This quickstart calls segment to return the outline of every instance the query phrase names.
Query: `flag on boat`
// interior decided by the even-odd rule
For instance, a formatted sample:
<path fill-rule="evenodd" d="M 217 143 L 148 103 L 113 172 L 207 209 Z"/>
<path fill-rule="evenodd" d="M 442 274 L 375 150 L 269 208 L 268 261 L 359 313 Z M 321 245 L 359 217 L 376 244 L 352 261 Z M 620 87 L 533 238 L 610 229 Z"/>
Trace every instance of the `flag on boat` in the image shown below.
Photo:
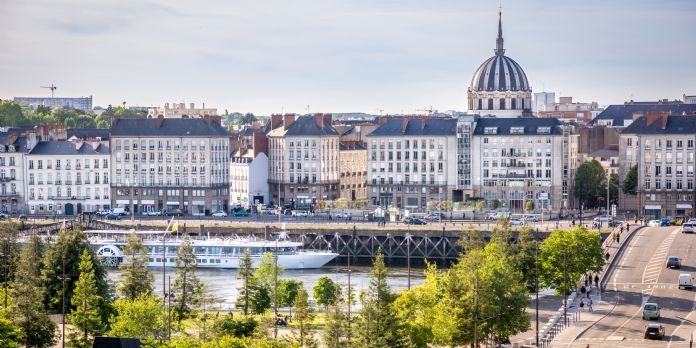
<path fill-rule="evenodd" d="M 172 226 L 171 231 L 174 232 L 178 232 L 178 222 L 179 221 L 175 222 L 174 223 Z"/>

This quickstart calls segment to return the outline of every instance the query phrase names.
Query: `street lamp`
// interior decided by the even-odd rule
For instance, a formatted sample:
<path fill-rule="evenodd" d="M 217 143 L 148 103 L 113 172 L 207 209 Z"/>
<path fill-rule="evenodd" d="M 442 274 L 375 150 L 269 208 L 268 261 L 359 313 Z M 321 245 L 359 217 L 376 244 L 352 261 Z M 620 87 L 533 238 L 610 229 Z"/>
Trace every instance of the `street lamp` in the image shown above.
<path fill-rule="evenodd" d="M 62 257 L 62 276 L 58 278 L 62 281 L 62 308 L 61 315 L 62 317 L 61 322 L 62 326 L 61 331 L 61 348 L 65 347 L 65 328 L 66 306 L 66 286 L 65 282 L 70 278 L 65 275 L 66 260 L 65 251 L 64 249 Z"/>
<path fill-rule="evenodd" d="M 133 190 L 134 188 L 133 184 L 130 180 L 130 178 L 126 178 L 126 186 L 129 187 L 130 199 L 131 207 L 130 211 L 131 215 L 131 222 L 135 221 L 134 220 L 134 194 Z"/>
<path fill-rule="evenodd" d="M 171 339 L 171 298 L 175 297 L 175 296 L 171 290 L 171 276 L 169 276 L 168 279 L 168 288 L 169 288 L 168 292 L 165 292 L 165 297 L 167 300 L 168 321 L 168 335 L 167 335 L 169 342 Z"/>
<path fill-rule="evenodd" d="M 411 240 L 410 227 L 410 223 L 408 226 L 409 231 L 406 235 L 407 247 L 407 253 L 406 257 L 407 263 L 407 287 L 409 291 L 411 288 L 411 277 L 410 256 L 410 248 Z"/>
<path fill-rule="evenodd" d="M 278 340 L 277 339 L 278 331 L 278 240 L 281 234 L 276 234 L 275 239 L 274 272 L 274 311 L 275 315 L 274 320 L 274 339 Z"/>

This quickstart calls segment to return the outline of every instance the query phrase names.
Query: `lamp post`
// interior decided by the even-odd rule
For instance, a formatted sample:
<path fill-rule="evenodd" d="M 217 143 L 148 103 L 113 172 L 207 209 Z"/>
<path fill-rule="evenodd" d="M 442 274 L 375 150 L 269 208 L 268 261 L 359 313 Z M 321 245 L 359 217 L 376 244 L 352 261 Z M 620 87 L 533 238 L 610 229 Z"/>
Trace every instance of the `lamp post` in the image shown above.
<path fill-rule="evenodd" d="M 134 188 L 133 184 L 130 180 L 130 178 L 127 178 L 126 181 L 126 186 L 129 187 L 130 196 L 131 210 L 130 208 L 131 217 L 131 222 L 135 221 L 134 220 L 134 191 L 133 193 Z"/>
<path fill-rule="evenodd" d="M 65 249 L 62 256 L 62 275 L 60 278 L 62 282 L 62 305 L 61 318 L 62 316 L 61 323 L 61 348 L 65 347 L 65 327 L 66 305 L 66 285 L 65 283 L 68 278 L 65 273 L 66 260 L 65 259 Z"/>
<path fill-rule="evenodd" d="M 410 248 L 411 240 L 410 227 L 410 223 L 408 226 L 409 231 L 406 235 L 407 247 L 407 253 L 406 257 L 407 263 L 407 289 L 410 290 L 411 286 L 411 277 L 410 256 Z"/>
<path fill-rule="evenodd" d="M 537 228 L 535 232 L 535 283 L 536 303 L 535 307 L 536 335 L 536 346 L 539 347 L 539 266 L 538 262 L 539 252 L 539 229 Z"/>
<path fill-rule="evenodd" d="M 275 315 L 274 322 L 274 339 L 278 340 L 277 339 L 278 331 L 278 242 L 279 234 L 276 234 L 275 238 L 275 242 L 274 273 L 274 311 Z"/>
<path fill-rule="evenodd" d="M 165 296 L 167 301 L 168 323 L 168 331 L 167 338 L 170 342 L 171 338 L 171 298 L 175 296 L 171 290 L 171 276 L 169 276 L 168 279 L 168 287 L 169 291 L 165 292 Z"/>

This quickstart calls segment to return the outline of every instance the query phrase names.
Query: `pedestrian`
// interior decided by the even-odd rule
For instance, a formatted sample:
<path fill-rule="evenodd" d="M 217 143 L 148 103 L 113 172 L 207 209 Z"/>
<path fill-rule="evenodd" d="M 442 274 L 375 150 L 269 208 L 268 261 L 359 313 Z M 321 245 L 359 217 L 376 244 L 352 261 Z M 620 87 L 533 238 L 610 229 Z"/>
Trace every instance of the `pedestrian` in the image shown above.
<path fill-rule="evenodd" d="M 597 287 L 598 287 L 599 278 L 598 275 L 595 275 L 594 280 L 596 288 Z M 609 253 L 607 253 L 607 258 L 608 260 Z"/>
<path fill-rule="evenodd" d="M 587 298 L 590 298 L 591 290 L 591 286 L 587 288 L 586 295 Z"/>
<path fill-rule="evenodd" d="M 584 305 L 584 303 L 582 299 L 581 298 L 580 307 L 581 312 L 583 311 L 585 303 Z"/>
<path fill-rule="evenodd" d="M 627 222 L 626 227 L 626 231 L 628 232 L 630 227 L 630 223 Z"/>
<path fill-rule="evenodd" d="M 593 306 L 592 308 L 593 302 L 594 301 L 590 298 L 589 298 L 587 303 L 588 307 L 588 312 L 593 312 Z"/>
<path fill-rule="evenodd" d="M 583 284 L 580 289 L 581 294 L 583 294 L 583 296 L 586 292 L 586 288 Z"/>
<path fill-rule="evenodd" d="M 585 287 L 588 287 L 589 279 L 589 277 L 586 273 L 585 278 Z"/>
<path fill-rule="evenodd" d="M 618 243 L 620 243 L 620 234 L 616 236 L 617 242 Z"/>

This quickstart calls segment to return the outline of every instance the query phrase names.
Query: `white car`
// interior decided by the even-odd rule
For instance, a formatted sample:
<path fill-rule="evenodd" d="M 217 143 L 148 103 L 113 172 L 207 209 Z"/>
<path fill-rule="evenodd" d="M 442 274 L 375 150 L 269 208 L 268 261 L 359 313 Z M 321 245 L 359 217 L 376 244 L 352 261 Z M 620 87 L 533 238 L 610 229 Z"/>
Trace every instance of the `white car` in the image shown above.
<path fill-rule="evenodd" d="M 227 215 L 227 213 L 223 211 L 216 211 L 218 212 L 213 212 L 211 215 L 214 217 L 226 217 Z"/>
<path fill-rule="evenodd" d="M 609 215 L 604 215 L 596 217 L 593 220 L 597 222 L 600 221 L 609 221 L 613 218 Z"/>
<path fill-rule="evenodd" d="M 686 223 L 682 225 L 682 233 L 694 233 L 694 229 L 695 225 L 691 223 Z"/>
<path fill-rule="evenodd" d="M 105 216 L 109 214 L 110 212 L 106 210 L 98 210 L 94 213 L 98 216 Z"/>
<path fill-rule="evenodd" d="M 519 218 L 513 218 L 509 220 L 510 224 L 515 225 L 524 225 L 525 221 L 523 219 Z"/>
<path fill-rule="evenodd" d="M 660 225 L 660 220 L 650 220 L 648 224 L 648 226 L 653 227 L 659 227 Z"/>
<path fill-rule="evenodd" d="M 305 211 L 297 211 L 295 214 L 295 216 L 300 217 L 308 217 L 308 213 Z"/>
<path fill-rule="evenodd" d="M 162 212 L 160 211 L 155 210 L 147 212 L 147 215 L 150 216 L 161 216 L 162 214 Z"/>

